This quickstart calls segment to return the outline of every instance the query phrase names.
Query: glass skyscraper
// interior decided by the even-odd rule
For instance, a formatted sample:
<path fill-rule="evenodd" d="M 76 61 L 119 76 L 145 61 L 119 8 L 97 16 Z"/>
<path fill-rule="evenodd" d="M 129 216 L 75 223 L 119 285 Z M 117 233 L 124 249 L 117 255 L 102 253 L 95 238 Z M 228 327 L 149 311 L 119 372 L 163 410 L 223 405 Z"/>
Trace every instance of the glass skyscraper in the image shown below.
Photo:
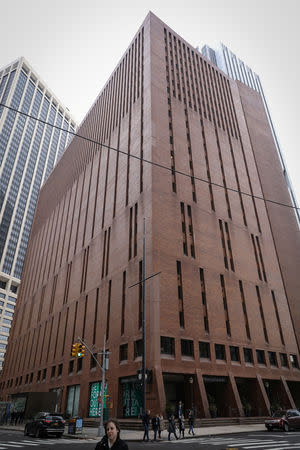
<path fill-rule="evenodd" d="M 0 70 L 0 371 L 2 366 L 18 293 L 23 264 L 36 204 L 40 188 L 47 178 L 72 137 L 75 130 L 75 124 L 67 108 L 62 105 L 30 66 L 23 57 Z M 40 119 L 36 121 L 33 117 Z"/>
<path fill-rule="evenodd" d="M 282 169 L 287 185 L 297 219 L 300 228 L 300 213 L 298 209 L 298 205 L 295 197 L 282 152 L 276 133 L 262 85 L 259 76 L 230 50 L 227 46 L 221 43 L 215 50 L 208 45 L 202 46 L 201 53 L 222 70 L 231 78 L 234 80 L 238 80 L 260 93 L 265 107 L 265 109 L 272 133 L 279 157 Z"/>

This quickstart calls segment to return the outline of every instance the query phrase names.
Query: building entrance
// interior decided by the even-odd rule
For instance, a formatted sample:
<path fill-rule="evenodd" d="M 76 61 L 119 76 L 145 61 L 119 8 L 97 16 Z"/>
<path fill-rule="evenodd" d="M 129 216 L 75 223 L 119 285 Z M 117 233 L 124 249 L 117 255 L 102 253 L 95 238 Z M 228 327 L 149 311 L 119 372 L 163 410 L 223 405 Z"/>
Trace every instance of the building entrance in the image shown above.
<path fill-rule="evenodd" d="M 192 375 L 180 374 L 176 374 L 164 373 L 163 375 L 164 387 L 166 399 L 166 413 L 168 417 L 171 413 L 178 417 L 178 405 L 181 400 L 183 404 L 183 413 L 187 418 L 189 409 L 193 409 L 195 415 L 197 414 L 196 409 L 196 405 L 194 405 L 194 378 Z"/>
<path fill-rule="evenodd" d="M 239 415 L 236 403 L 235 402 L 231 386 L 228 377 L 220 376 L 208 376 L 204 375 L 203 379 L 205 386 L 208 400 L 209 404 L 209 409 L 211 417 L 230 417 Z"/>

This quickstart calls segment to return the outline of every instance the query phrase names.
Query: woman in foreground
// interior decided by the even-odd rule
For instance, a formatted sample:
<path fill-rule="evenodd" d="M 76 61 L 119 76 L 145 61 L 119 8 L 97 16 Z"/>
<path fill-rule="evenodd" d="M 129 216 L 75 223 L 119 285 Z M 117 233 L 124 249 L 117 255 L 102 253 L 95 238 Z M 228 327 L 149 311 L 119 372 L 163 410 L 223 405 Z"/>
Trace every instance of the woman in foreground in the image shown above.
<path fill-rule="evenodd" d="M 105 427 L 106 434 L 105 435 L 100 442 L 96 445 L 95 450 L 113 449 L 114 450 L 129 450 L 126 442 L 120 439 L 120 427 L 118 422 L 114 419 L 110 419 L 107 423 Z"/>

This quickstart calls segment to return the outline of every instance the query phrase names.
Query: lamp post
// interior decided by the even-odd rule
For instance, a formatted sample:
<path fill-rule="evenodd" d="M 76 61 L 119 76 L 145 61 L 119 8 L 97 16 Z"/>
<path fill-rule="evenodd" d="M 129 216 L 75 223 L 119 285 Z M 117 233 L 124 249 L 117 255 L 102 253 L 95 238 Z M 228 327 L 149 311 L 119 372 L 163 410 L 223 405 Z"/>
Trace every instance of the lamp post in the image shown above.
<path fill-rule="evenodd" d="M 193 396 L 193 384 L 194 380 L 192 376 L 190 376 L 188 380 L 188 381 L 190 385 L 190 391 L 191 405 L 191 409 L 194 414 Z"/>

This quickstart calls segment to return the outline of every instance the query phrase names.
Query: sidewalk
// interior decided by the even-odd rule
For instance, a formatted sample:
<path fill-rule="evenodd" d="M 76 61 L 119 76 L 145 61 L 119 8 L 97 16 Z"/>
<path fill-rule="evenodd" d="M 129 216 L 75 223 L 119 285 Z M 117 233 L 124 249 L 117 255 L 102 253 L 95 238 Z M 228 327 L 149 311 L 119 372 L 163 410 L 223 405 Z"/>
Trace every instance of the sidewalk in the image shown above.
<path fill-rule="evenodd" d="M 200 436 L 210 436 L 222 434 L 237 433 L 249 433 L 257 431 L 265 431 L 265 427 L 264 424 L 253 424 L 249 425 L 238 425 L 216 426 L 195 428 L 195 436 L 189 435 L 186 429 L 185 438 L 190 439 L 196 438 Z M 63 436 L 64 438 L 87 439 L 101 440 L 97 435 L 98 429 L 90 427 L 83 427 L 83 430 L 81 434 L 71 435 L 67 433 L 67 428 Z M 143 437 L 143 431 L 125 430 L 121 430 L 121 437 L 126 441 L 141 441 Z M 0 430 L 17 431 L 24 432 L 24 425 L 1 425 Z M 168 433 L 165 429 L 162 433 L 162 440 L 167 440 Z M 153 433 L 150 429 L 149 435 L 151 440 L 153 437 Z M 174 439 L 173 434 L 171 439 Z"/>

